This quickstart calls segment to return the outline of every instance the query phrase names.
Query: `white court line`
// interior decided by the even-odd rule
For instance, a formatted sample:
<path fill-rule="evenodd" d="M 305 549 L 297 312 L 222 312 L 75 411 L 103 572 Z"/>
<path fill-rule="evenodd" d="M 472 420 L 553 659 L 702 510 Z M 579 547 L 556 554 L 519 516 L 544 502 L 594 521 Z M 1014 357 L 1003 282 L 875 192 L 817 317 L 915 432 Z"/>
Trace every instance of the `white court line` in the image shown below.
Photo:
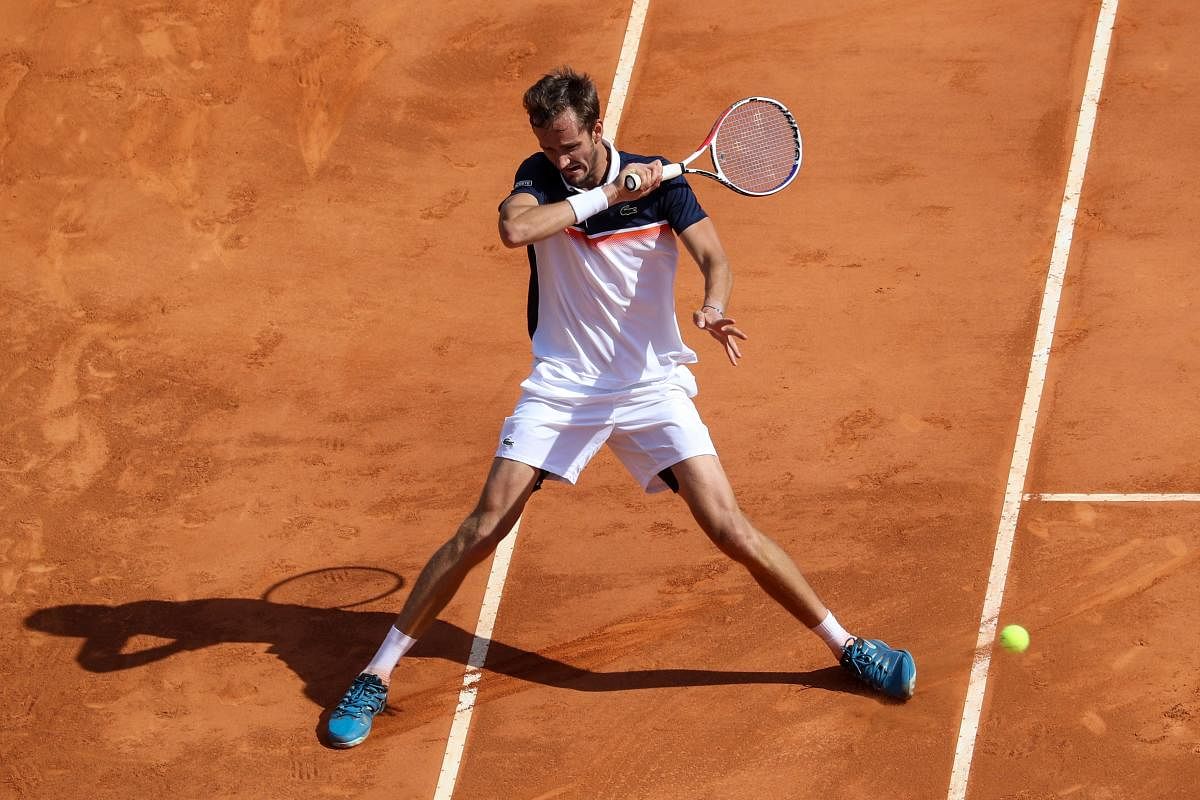
<path fill-rule="evenodd" d="M 615 143 L 618 127 L 621 119 L 647 13 L 651 0 L 633 0 L 626 31 L 605 114 L 604 123 L 605 132 L 610 141 Z"/>
<path fill-rule="evenodd" d="M 452 796 L 463 754 L 484 665 L 489 647 L 503 589 L 521 521 L 520 517 L 511 531 L 501 542 L 495 552 L 473 641 L 435 793 L 434 800 L 449 800 Z"/>
<path fill-rule="evenodd" d="M 999 612 L 1001 606 L 1040 404 L 1044 389 L 1048 363 L 1083 181 L 1090 149 L 1117 8 L 1118 0 L 1104 0 L 1100 9 L 1065 189 L 1059 216 L 1017 434 L 981 617 L 979 630 L 948 791 L 948 800 L 964 800 L 981 713 Z"/>
<path fill-rule="evenodd" d="M 1140 502 L 1200 502 L 1200 493 L 1028 493 L 1024 495 L 1024 501 L 1049 502 L 1079 502 L 1083 503 L 1096 502 L 1121 503 Z"/>
<path fill-rule="evenodd" d="M 473 641 L 433 800 L 451 800 L 461 764 L 471 720 L 498 610 L 501 596 L 514 549 L 521 520 L 519 518 L 509 535 L 502 540 L 495 552 Z M 634 0 L 605 114 L 605 132 L 610 141 L 614 141 L 627 94 L 650 0 Z"/>

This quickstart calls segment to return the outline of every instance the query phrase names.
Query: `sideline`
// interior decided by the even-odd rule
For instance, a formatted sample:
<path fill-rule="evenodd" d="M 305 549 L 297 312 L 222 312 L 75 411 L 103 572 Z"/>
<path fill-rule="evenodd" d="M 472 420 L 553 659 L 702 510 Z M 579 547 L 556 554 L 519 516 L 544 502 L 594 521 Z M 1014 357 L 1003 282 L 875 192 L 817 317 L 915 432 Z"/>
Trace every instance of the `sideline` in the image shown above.
<path fill-rule="evenodd" d="M 1049 358 L 1078 207 L 1095 125 L 1099 100 L 1114 26 L 1118 0 L 1103 0 L 1099 14 L 1064 193 L 1041 308 L 1034 346 L 981 618 L 948 792 L 948 800 L 964 800 L 980 719 L 998 618 L 1004 592 L 1040 403 L 1044 390 Z"/>
<path fill-rule="evenodd" d="M 519 517 L 510 533 L 501 541 L 494 555 L 474 637 L 433 800 L 450 800 L 457 780 L 472 716 L 503 589 L 521 522 Z M 605 113 L 605 132 L 610 141 L 615 141 L 638 51 L 650 0 L 633 0 L 621 51 Z"/>

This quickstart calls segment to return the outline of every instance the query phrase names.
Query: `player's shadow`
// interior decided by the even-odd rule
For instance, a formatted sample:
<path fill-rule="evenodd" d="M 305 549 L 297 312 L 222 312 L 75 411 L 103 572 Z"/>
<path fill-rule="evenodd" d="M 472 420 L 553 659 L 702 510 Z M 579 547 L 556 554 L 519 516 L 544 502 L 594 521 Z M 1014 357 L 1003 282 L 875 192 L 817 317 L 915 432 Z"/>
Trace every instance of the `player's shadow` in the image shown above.
<path fill-rule="evenodd" d="M 27 628 L 56 635 L 83 639 L 75 660 L 87 671 L 103 673 L 135 668 L 176 655 L 225 643 L 264 643 L 304 681 L 306 695 L 322 708 L 335 703 L 358 667 L 368 661 L 395 618 L 391 613 L 318 608 L 246 598 L 213 598 L 181 601 L 147 600 L 117 605 L 64 605 L 37 610 L 24 620 Z M 787 684 L 858 693 L 861 687 L 837 667 L 799 672 L 741 671 L 690 669 L 654 669 L 601 672 L 492 640 L 484 670 L 543 685 L 590 692 L 693 686 L 749 684 Z M 452 624 L 438 620 L 412 651 L 411 657 L 440 658 L 466 664 L 474 635 Z M 169 641 L 161 644 L 127 651 L 131 641 L 141 635 Z"/>

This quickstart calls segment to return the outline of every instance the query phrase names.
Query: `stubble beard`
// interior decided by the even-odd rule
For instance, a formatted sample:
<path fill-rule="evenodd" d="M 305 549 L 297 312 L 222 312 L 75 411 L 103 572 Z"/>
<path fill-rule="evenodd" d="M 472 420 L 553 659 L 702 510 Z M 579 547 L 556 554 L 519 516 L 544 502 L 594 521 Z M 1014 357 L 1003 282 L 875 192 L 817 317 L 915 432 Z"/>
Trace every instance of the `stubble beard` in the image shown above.
<path fill-rule="evenodd" d="M 602 184 L 605 171 L 600 163 L 607 154 L 607 149 L 602 141 L 594 144 L 593 156 L 586 172 L 575 181 L 566 175 L 563 176 L 567 183 L 574 187 L 581 189 L 592 189 Z"/>

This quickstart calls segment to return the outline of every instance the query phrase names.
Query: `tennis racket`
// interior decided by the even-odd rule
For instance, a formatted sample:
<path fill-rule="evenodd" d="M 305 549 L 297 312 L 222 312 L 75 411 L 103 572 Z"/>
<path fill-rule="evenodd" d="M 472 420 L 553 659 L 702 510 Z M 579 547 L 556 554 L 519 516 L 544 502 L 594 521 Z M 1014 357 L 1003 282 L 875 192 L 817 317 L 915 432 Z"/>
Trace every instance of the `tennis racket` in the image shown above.
<path fill-rule="evenodd" d="M 750 97 L 736 102 L 722 113 L 699 148 L 681 162 L 664 165 L 662 179 L 667 180 L 685 173 L 702 175 L 715 180 L 738 193 L 749 196 L 767 196 L 780 191 L 791 183 L 798 171 L 802 160 L 802 142 L 800 132 L 793 116 L 782 103 L 767 97 Z M 687 167 L 707 149 L 716 172 Z M 635 192 L 642 184 L 637 174 L 625 176 L 625 189 Z"/>

